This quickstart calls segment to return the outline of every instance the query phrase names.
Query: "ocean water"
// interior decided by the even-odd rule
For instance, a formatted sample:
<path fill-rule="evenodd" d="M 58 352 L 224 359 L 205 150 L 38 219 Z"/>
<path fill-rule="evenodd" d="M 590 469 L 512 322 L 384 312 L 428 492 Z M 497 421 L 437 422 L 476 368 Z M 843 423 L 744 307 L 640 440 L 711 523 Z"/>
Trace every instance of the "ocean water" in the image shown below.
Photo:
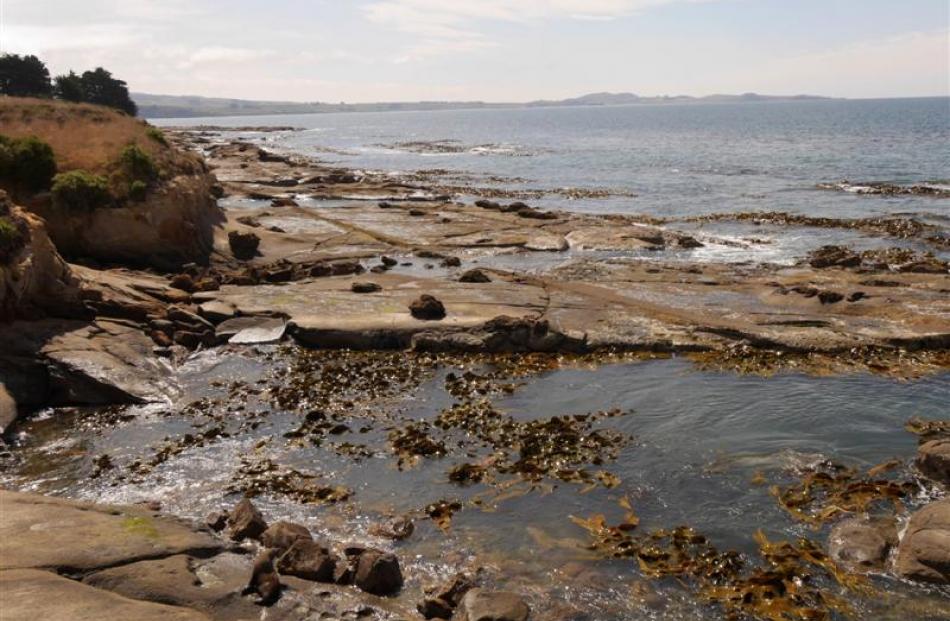
<path fill-rule="evenodd" d="M 352 113 L 157 120 L 160 125 L 293 126 L 305 131 L 243 135 L 276 149 L 307 154 L 345 167 L 397 173 L 437 169 L 472 175 L 472 185 L 553 191 L 564 187 L 614 191 L 605 198 L 569 199 L 555 192 L 531 203 L 546 207 L 591 212 L 616 212 L 682 217 L 720 212 L 781 211 L 828 217 L 861 217 L 910 214 L 947 225 L 950 214 L 950 201 L 920 196 L 882 197 L 816 189 L 817 184 L 843 181 L 950 184 L 950 98 L 889 100 L 839 100 L 695 105 L 653 105 L 419 112 Z"/>

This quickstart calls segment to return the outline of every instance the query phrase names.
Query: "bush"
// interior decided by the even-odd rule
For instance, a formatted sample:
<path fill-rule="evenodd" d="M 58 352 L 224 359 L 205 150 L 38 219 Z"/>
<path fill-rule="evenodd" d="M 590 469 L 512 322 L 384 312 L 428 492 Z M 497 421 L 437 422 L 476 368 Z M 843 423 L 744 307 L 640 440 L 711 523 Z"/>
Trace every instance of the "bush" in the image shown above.
<path fill-rule="evenodd" d="M 137 202 L 141 202 L 145 200 L 147 196 L 148 188 L 147 184 L 139 180 L 135 180 L 130 184 L 128 194 L 130 199 Z"/>
<path fill-rule="evenodd" d="M 158 128 L 153 126 L 149 126 L 146 131 L 147 136 L 151 139 L 160 144 L 167 146 L 168 144 L 167 140 L 163 132 Z"/>
<path fill-rule="evenodd" d="M 21 229 L 9 216 L 0 216 L 0 263 L 5 263 L 11 259 L 16 252 L 18 252 L 23 245 L 25 238 Z"/>
<path fill-rule="evenodd" d="M 49 145 L 34 136 L 16 139 L 0 136 L 0 183 L 14 191 L 36 192 L 49 189 L 52 180 L 57 171 L 53 150 Z"/>
<path fill-rule="evenodd" d="M 52 193 L 53 203 L 56 207 L 67 211 L 80 212 L 86 212 L 110 205 L 113 201 L 107 180 L 103 177 L 81 170 L 77 170 L 57 175 L 53 180 Z"/>
<path fill-rule="evenodd" d="M 135 144 L 131 144 L 124 149 L 119 158 L 119 162 L 122 170 L 127 177 L 132 181 L 141 181 L 147 184 L 158 177 L 158 170 L 152 157 Z"/>

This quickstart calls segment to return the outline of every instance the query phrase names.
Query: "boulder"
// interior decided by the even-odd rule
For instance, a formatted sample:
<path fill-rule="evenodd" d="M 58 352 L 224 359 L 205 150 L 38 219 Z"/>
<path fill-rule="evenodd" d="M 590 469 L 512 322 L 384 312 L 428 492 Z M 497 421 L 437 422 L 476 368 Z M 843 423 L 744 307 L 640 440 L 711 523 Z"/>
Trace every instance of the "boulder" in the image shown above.
<path fill-rule="evenodd" d="M 243 498 L 230 513 L 228 518 L 229 536 L 236 541 L 241 541 L 247 539 L 252 539 L 259 540 L 260 538 L 267 529 L 267 525 L 261 513 L 248 498 Z"/>
<path fill-rule="evenodd" d="M 896 571 L 901 577 L 916 581 L 945 584 L 950 583 L 950 498 L 930 504 L 913 514 L 898 548 Z"/>
<path fill-rule="evenodd" d="M 918 469 L 924 476 L 946 485 L 950 485 L 950 439 L 938 439 L 926 442 L 918 448 L 918 454 L 915 462 Z"/>
<path fill-rule="evenodd" d="M 325 547 L 309 538 L 297 538 L 278 560 L 277 568 L 281 574 L 318 582 L 334 582 L 338 562 L 336 557 Z"/>
<path fill-rule="evenodd" d="M 261 536 L 260 540 L 263 546 L 274 549 L 281 553 L 286 552 L 293 544 L 299 540 L 312 540 L 312 537 L 308 529 L 304 526 L 284 521 L 280 521 L 268 527 Z"/>
<path fill-rule="evenodd" d="M 260 243 L 260 237 L 256 234 L 252 232 L 243 233 L 238 231 L 229 231 L 228 236 L 229 245 L 235 258 L 244 261 L 250 260 L 257 256 Z"/>
<path fill-rule="evenodd" d="M 430 295 L 425 294 L 410 304 L 409 308 L 413 317 L 422 320 L 440 320 L 445 318 L 446 314 L 445 308 L 441 301 Z"/>
<path fill-rule="evenodd" d="M 462 599 L 453 619 L 457 621 L 527 621 L 531 610 L 521 597 L 513 593 L 488 591 L 478 588 L 468 591 Z"/>
<path fill-rule="evenodd" d="M 896 525 L 893 520 L 852 518 L 837 524 L 832 530 L 829 536 L 829 554 L 836 562 L 852 571 L 862 572 L 872 570 L 878 570 L 884 567 L 890 549 L 897 544 L 897 534 Z"/>
<path fill-rule="evenodd" d="M 399 591 L 403 584 L 403 578 L 398 560 L 394 554 L 375 549 L 350 548 L 347 552 L 353 566 L 353 583 L 362 590 L 372 594 L 382 596 L 391 595 Z"/>

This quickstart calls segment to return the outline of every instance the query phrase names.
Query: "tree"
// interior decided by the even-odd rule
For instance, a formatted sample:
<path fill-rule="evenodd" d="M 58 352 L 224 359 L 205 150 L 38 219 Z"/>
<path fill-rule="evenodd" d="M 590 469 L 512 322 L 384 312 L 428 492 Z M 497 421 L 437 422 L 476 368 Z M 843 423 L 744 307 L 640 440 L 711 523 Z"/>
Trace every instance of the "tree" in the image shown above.
<path fill-rule="evenodd" d="M 82 78 L 71 70 L 68 74 L 57 76 L 54 81 L 53 95 L 58 99 L 74 102 L 84 102 L 85 96 Z"/>
<path fill-rule="evenodd" d="M 113 78 L 111 73 L 100 66 L 93 71 L 85 71 L 81 77 L 83 95 L 86 102 L 112 107 L 123 111 L 132 116 L 136 116 L 137 108 L 134 102 L 130 98 L 126 82 Z"/>
<path fill-rule="evenodd" d="M 6 54 L 0 57 L 0 94 L 12 96 L 31 97 L 50 97 L 52 93 L 52 88 L 49 72 L 44 63 L 34 55 L 21 56 L 13 54 Z"/>

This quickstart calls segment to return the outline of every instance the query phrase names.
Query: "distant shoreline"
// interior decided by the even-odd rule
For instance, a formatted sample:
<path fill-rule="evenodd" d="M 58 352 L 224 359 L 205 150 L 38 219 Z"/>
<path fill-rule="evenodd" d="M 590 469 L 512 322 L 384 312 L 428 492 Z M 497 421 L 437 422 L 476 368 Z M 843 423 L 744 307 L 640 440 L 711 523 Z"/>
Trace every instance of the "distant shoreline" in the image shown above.
<path fill-rule="evenodd" d="M 252 101 L 248 100 L 221 100 L 181 96 L 155 96 L 134 94 L 142 118 L 159 119 L 210 118 L 353 113 L 460 111 L 471 110 L 519 110 L 586 107 L 687 106 L 703 106 L 733 104 L 791 103 L 798 102 L 839 102 L 950 99 L 946 96 L 872 98 L 838 98 L 811 96 L 777 97 L 760 96 L 754 99 L 744 99 L 740 96 L 728 96 L 716 99 L 706 98 L 641 98 L 637 101 L 613 103 L 583 102 L 568 100 L 555 102 L 501 103 L 471 102 L 414 102 L 367 104 L 337 104 Z M 205 103 L 175 105 L 162 103 L 147 103 L 159 99 L 167 101 L 174 100 L 190 101 L 233 102 L 225 108 Z"/>

